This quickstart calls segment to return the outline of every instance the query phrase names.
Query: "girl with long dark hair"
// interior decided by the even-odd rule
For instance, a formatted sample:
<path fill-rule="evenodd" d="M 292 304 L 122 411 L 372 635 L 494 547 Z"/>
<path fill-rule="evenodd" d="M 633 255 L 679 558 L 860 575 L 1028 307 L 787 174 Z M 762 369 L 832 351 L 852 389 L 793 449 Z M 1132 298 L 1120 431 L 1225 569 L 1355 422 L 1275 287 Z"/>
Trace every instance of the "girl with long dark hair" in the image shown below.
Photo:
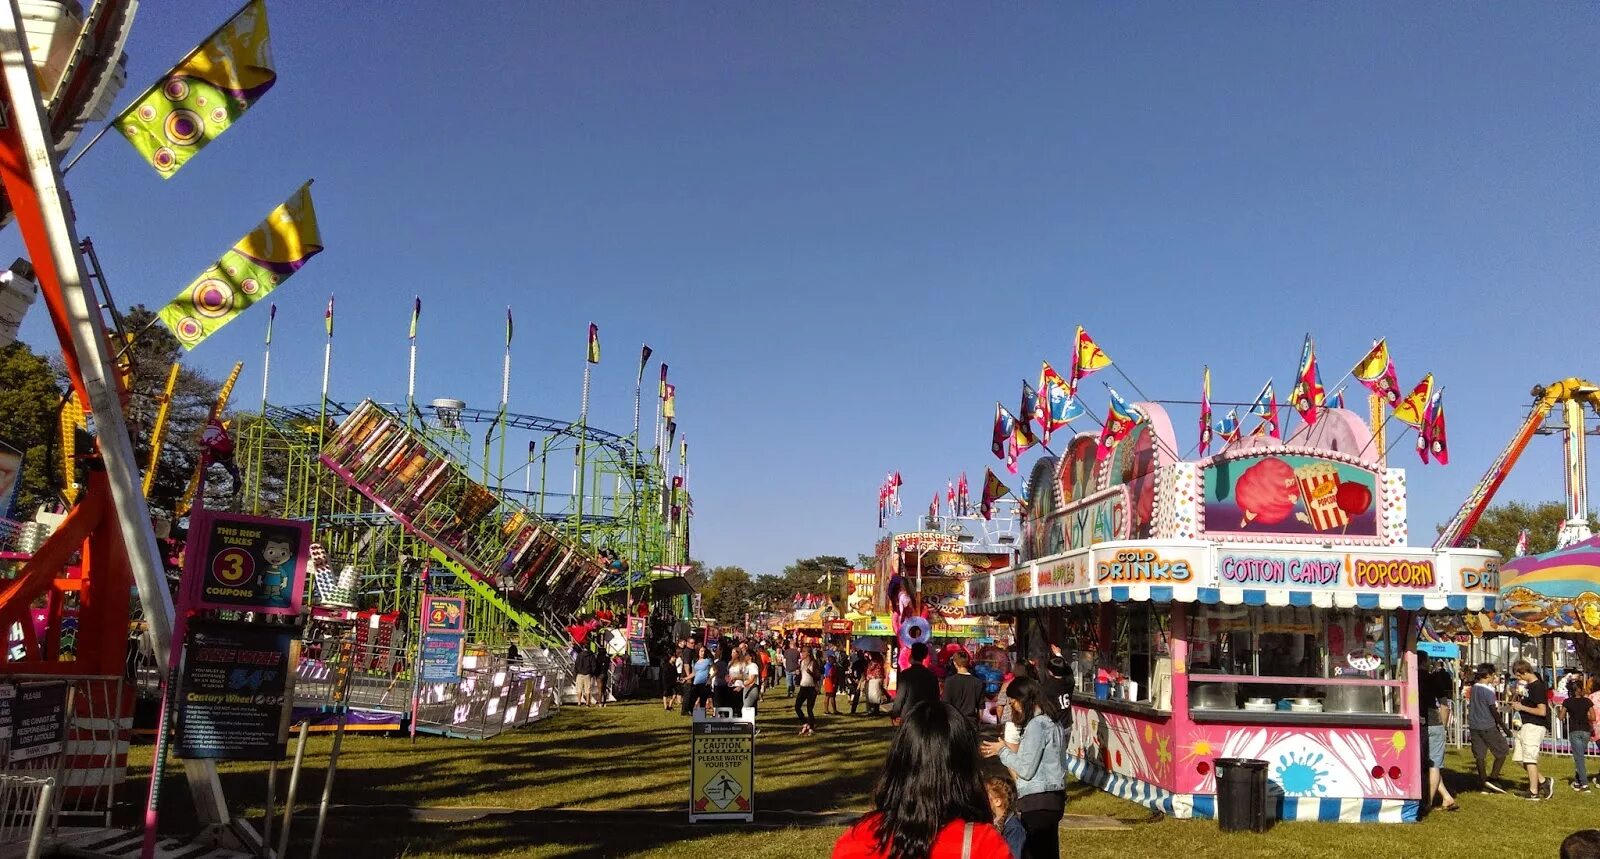
<path fill-rule="evenodd" d="M 814 710 L 821 682 L 821 667 L 814 648 L 808 648 L 801 657 L 798 670 L 797 692 L 794 704 L 794 711 L 801 724 L 798 735 L 807 736 L 814 734 L 816 724 Z"/>
<path fill-rule="evenodd" d="M 996 741 L 983 744 L 985 756 L 998 756 L 1001 762 L 1016 775 L 1017 795 L 1016 807 L 1026 832 L 1023 859 L 1060 859 L 1059 826 L 1063 816 L 1065 800 L 1064 743 L 1056 702 L 1043 694 L 1039 682 L 1031 677 L 1019 676 L 1011 681 L 1006 690 L 1012 710 L 1013 721 L 1023 726 L 1020 742 L 1014 745 Z"/>
<path fill-rule="evenodd" d="M 833 859 L 1010 859 L 1009 846 L 991 823 L 992 815 L 980 772 L 976 730 L 969 720 L 946 703 L 935 701 L 916 705 L 906 713 L 892 743 L 873 795 L 874 810 L 865 815 L 838 840 L 832 853 Z"/>

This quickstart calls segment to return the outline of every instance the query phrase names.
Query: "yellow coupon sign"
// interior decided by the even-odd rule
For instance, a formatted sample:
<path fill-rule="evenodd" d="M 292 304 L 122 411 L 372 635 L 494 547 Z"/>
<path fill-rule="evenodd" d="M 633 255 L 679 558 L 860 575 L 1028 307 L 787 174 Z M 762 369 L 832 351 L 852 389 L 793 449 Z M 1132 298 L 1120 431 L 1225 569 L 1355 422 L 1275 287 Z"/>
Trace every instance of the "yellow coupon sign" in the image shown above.
<path fill-rule="evenodd" d="M 729 719 L 695 720 L 692 726 L 690 789 L 690 822 L 724 820 L 753 821 L 755 789 L 754 762 L 754 723 Z"/>

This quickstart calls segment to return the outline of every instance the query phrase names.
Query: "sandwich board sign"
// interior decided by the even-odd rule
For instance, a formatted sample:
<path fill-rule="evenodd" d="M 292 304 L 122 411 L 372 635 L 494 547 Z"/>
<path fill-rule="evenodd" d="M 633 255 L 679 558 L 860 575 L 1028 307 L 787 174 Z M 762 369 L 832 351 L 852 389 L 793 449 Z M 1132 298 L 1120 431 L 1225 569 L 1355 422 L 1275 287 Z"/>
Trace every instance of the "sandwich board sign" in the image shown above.
<path fill-rule="evenodd" d="M 692 724 L 690 783 L 690 821 L 732 821 L 753 822 L 755 793 L 754 748 L 755 725 L 753 720 L 725 718 L 702 718 L 697 716 Z"/>

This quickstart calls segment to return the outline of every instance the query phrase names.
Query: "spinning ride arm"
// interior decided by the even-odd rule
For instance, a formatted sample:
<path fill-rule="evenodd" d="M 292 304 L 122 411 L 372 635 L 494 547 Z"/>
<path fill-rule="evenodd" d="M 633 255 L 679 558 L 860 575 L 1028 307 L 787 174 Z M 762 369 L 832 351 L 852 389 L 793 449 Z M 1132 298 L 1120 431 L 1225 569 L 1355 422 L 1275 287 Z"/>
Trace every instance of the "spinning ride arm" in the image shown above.
<path fill-rule="evenodd" d="M 1535 400 L 1527 419 L 1469 494 L 1453 518 L 1440 534 L 1434 545 L 1435 550 L 1461 546 L 1470 534 L 1531 439 L 1558 403 L 1565 405 L 1569 441 L 1568 458 L 1569 518 L 1586 516 L 1585 474 L 1572 474 L 1574 468 L 1584 472 L 1583 455 L 1573 456 L 1573 445 L 1582 450 L 1583 428 L 1582 406 L 1587 405 L 1600 414 L 1600 385 L 1573 377 L 1545 386 L 1536 386 L 1532 392 Z"/>

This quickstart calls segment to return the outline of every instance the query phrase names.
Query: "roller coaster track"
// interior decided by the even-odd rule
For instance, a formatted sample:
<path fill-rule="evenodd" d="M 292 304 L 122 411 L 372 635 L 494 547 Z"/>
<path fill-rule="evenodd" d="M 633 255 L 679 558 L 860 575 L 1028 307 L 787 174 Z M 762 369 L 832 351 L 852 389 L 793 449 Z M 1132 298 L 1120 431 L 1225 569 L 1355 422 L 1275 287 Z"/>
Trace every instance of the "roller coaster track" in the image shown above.
<path fill-rule="evenodd" d="M 503 421 L 503 427 L 524 430 L 549 436 L 564 436 L 609 449 L 636 468 L 648 468 L 648 460 L 636 451 L 628 437 L 582 424 L 531 415 L 507 413 L 502 417 L 498 411 L 462 408 L 457 419 L 466 423 L 494 425 Z M 267 417 L 276 422 L 305 422 L 314 427 L 322 416 L 337 421 L 349 416 L 357 404 L 336 403 L 329 401 L 325 409 L 317 404 L 309 404 L 267 407 Z M 381 407 L 393 414 L 405 415 L 405 405 L 380 403 Z M 417 417 L 423 417 L 421 409 L 413 411 Z"/>

